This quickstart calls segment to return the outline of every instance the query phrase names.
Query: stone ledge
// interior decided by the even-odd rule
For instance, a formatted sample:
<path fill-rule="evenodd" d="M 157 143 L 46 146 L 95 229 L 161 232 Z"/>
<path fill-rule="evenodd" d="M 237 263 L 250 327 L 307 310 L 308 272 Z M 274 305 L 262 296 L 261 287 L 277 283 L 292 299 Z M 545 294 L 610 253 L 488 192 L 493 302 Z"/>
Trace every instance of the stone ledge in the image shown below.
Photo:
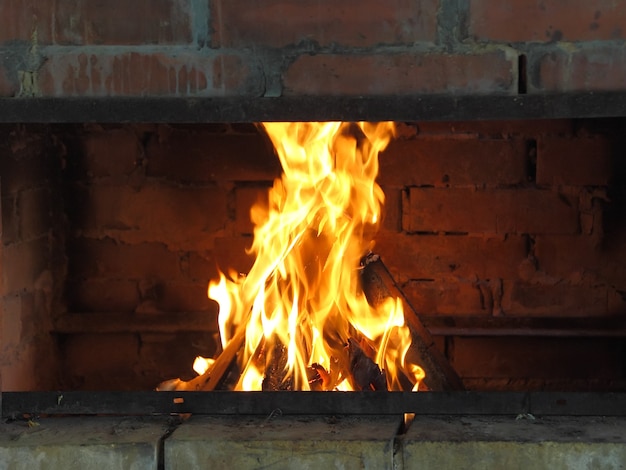
<path fill-rule="evenodd" d="M 556 417 L 536 418 L 528 415 L 516 417 L 485 416 L 481 417 L 434 417 L 422 416 L 415 419 L 406 435 L 399 439 L 402 449 L 403 469 L 481 468 L 488 469 L 541 469 L 560 470 L 601 468 L 606 469 L 621 469 L 626 461 L 626 419 L 613 417 Z"/>
<path fill-rule="evenodd" d="M 277 416 L 270 419 L 263 416 L 249 416 L 225 417 L 193 417 L 177 429 L 165 442 L 165 469 L 213 468 L 233 468 L 242 469 L 257 468 L 286 469 L 290 468 L 309 469 L 337 468 L 346 469 L 391 469 L 393 464 L 394 440 L 403 417 L 393 416 L 328 417 L 316 416 Z"/>
<path fill-rule="evenodd" d="M 518 469 L 619 469 L 626 460 L 626 417 L 574 417 L 490 416 L 417 416 L 405 435 L 398 435 L 402 418 L 398 416 L 277 416 L 194 416 L 178 426 L 170 436 L 171 420 L 167 417 L 84 417 L 43 418 L 31 426 L 24 420 L 0 425 L 0 468 L 37 470 L 78 468 L 87 470 L 120 469 L 257 468 L 286 469 L 291 468 L 392 469 L 396 470 L 453 468 Z"/>
<path fill-rule="evenodd" d="M 158 469 L 160 440 L 168 432 L 167 418 L 115 417 L 64 417 L 62 418 L 44 418 L 35 422 L 18 421 L 0 425 L 0 468 L 37 470 L 60 469 L 102 470 L 107 469 Z"/>

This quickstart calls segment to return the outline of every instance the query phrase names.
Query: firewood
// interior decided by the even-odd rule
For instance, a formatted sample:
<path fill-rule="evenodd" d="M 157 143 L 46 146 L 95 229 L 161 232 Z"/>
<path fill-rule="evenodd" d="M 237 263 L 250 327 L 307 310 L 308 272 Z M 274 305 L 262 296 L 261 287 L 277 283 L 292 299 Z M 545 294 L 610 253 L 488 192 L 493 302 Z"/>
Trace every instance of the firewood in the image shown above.
<path fill-rule="evenodd" d="M 214 390 L 218 385 L 224 376 L 232 362 L 244 344 L 246 324 L 239 325 L 235 334 L 218 357 L 210 369 L 208 379 L 197 390 L 209 391 Z"/>
<path fill-rule="evenodd" d="M 287 377 L 287 368 L 288 354 L 287 347 L 276 337 L 274 337 L 274 345 L 267 353 L 266 359 L 265 374 L 262 384 L 262 391 L 285 391 L 294 389 L 292 376 Z"/>
<path fill-rule="evenodd" d="M 421 360 L 420 364 L 426 375 L 422 381 L 430 391 L 452 391 L 464 389 L 461 379 L 442 353 L 438 350 L 429 332 L 423 324 L 416 311 L 411 305 L 398 286 L 378 255 L 370 254 L 362 260 L 362 270 L 361 277 L 363 290 L 369 302 L 373 307 L 377 307 L 388 297 L 398 298 L 402 300 L 405 318 L 413 337 L 413 343 L 417 350 Z"/>
<path fill-rule="evenodd" d="M 307 370 L 310 388 L 315 391 L 329 391 L 334 390 L 340 380 L 341 377 L 337 359 L 331 356 L 330 360 L 331 362 L 329 370 L 317 363 L 313 363 Z"/>
<path fill-rule="evenodd" d="M 384 373 L 375 362 L 366 355 L 355 339 L 349 338 L 347 347 L 349 356 L 350 372 L 350 379 L 352 387 L 357 391 L 364 390 L 387 390 L 386 378 Z"/>
<path fill-rule="evenodd" d="M 232 339 L 228 343 L 225 348 L 212 365 L 202 374 L 187 382 L 178 379 L 168 380 L 158 385 L 157 390 L 164 391 L 173 390 L 196 391 L 212 391 L 220 384 L 237 354 L 240 350 L 244 343 L 245 337 L 245 325 L 240 325 Z"/>

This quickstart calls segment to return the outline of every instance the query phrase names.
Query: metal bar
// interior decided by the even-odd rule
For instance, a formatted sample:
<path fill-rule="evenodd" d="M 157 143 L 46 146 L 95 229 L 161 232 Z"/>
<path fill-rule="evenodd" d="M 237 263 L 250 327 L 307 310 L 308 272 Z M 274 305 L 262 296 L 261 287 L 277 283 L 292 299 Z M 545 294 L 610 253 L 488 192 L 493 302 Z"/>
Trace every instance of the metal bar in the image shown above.
<path fill-rule="evenodd" d="M 277 410 L 290 415 L 357 415 L 414 413 L 418 415 L 508 415 L 515 417 L 520 414 L 531 413 L 540 416 L 558 415 L 587 416 L 626 416 L 626 393 L 564 393 L 542 392 L 303 392 L 158 392 L 151 391 L 136 392 L 7 392 L 3 393 L 2 414 L 4 418 L 19 417 L 25 414 L 64 415 L 143 415 L 181 413 L 189 413 L 201 415 L 268 415 Z"/>
<path fill-rule="evenodd" d="M 592 415 L 601 416 L 626 416 L 626 393 L 584 393 L 586 392 L 575 393 L 541 392 L 543 393 L 530 393 L 530 408 L 533 414 L 540 416 L 557 415 L 584 416 Z"/>
<path fill-rule="evenodd" d="M 384 120 L 409 121 L 574 118 L 590 118 L 626 116 L 626 92 L 596 92 L 552 94 L 454 96 L 450 94 L 403 96 L 285 96 L 273 98 L 236 96 L 230 97 L 72 97 L 0 98 L 0 122 L 8 123 L 21 122 L 54 123 L 105 122 L 227 122 L 360 120 L 379 121 Z"/>

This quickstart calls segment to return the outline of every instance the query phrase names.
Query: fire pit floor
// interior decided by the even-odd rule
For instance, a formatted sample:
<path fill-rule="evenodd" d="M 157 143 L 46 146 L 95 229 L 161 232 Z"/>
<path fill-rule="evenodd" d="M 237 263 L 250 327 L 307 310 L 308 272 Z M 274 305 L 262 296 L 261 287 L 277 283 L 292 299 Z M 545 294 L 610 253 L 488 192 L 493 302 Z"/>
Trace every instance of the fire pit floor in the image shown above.
<path fill-rule="evenodd" d="M 363 468 L 367 469 L 516 468 L 553 469 L 620 468 L 626 458 L 626 417 L 502 416 L 417 416 L 406 434 L 400 435 L 401 416 L 284 416 L 277 413 L 269 416 L 195 416 L 181 423 L 169 417 L 57 417 L 28 422 L 22 420 L 2 425 L 0 429 L 0 468 L 57 469 L 77 468 L 88 469 L 116 468 L 121 469 L 254 468 Z"/>

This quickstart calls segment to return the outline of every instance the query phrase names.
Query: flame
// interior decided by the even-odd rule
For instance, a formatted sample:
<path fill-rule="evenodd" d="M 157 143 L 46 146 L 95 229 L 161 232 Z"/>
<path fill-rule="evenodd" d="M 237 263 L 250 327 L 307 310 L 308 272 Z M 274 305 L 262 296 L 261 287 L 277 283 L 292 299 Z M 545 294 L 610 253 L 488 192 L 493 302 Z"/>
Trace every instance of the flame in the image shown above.
<path fill-rule="evenodd" d="M 215 360 L 211 358 L 205 358 L 201 356 L 197 356 L 194 361 L 193 368 L 195 372 L 199 375 L 203 374 L 214 364 Z"/>
<path fill-rule="evenodd" d="M 250 250 L 257 258 L 247 277 L 220 275 L 219 281 L 210 283 L 207 294 L 220 304 L 218 321 L 223 349 L 232 340 L 238 328 L 245 328 L 245 344 L 237 359 L 242 374 L 235 390 L 260 390 L 266 381 L 273 381 L 272 388 L 310 390 L 313 382 L 318 389 L 352 390 L 358 380 L 350 375 L 350 367 L 362 360 L 363 367 L 379 366 L 388 389 L 402 389 L 402 375 L 417 387 L 424 375 L 420 366 L 404 363 L 412 339 L 405 323 L 400 299 L 389 299 L 377 308 L 370 306 L 360 287 L 359 262 L 370 247 L 380 219 L 385 194 L 375 181 L 378 171 L 378 155 L 394 136 L 394 123 L 293 122 L 289 123 L 264 123 L 263 127 L 274 145 L 283 169 L 282 177 L 276 180 L 269 193 L 269 207 L 253 206 L 250 217 L 255 224 L 253 243 Z"/>

